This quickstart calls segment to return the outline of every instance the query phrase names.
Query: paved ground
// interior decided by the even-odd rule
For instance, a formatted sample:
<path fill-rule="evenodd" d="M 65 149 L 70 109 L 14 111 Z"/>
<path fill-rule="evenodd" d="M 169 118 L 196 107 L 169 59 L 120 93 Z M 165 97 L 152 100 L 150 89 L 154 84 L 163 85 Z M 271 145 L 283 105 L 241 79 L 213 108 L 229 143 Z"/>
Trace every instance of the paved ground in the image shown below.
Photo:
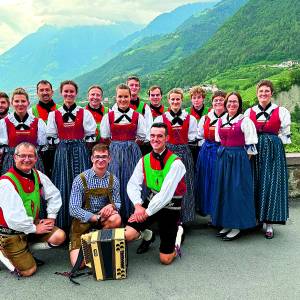
<path fill-rule="evenodd" d="M 81 286 L 72 285 L 66 278 L 54 275 L 55 271 L 69 271 L 68 255 L 66 249 L 61 249 L 39 252 L 36 256 L 44 259 L 46 264 L 40 268 L 37 274 L 30 278 L 17 280 L 0 265 L 0 282 L 1 286 L 0 299 L 123 299 L 264 299 L 300 299 L 300 202 L 293 202 L 290 209 L 290 219 L 286 226 L 275 226 L 275 236 L 273 240 L 266 240 L 260 231 L 248 233 L 239 240 L 231 242 L 225 242 L 215 237 L 215 230 L 207 227 L 205 219 L 199 218 L 193 227 L 188 231 L 183 250 L 184 257 L 176 261 L 170 266 L 161 266 L 158 260 L 158 241 L 155 242 L 154 247 L 145 255 L 135 255 L 136 243 L 129 244 L 129 274 L 127 280 L 98 282 L 91 277 L 80 279 Z"/>

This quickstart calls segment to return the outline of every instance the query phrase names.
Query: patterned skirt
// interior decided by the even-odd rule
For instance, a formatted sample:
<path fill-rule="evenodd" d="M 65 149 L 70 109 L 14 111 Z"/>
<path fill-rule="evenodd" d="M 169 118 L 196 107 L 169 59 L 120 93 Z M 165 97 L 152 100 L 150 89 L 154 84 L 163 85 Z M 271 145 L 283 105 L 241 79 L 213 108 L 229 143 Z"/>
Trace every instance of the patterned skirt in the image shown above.
<path fill-rule="evenodd" d="M 246 229 L 256 226 L 254 195 L 251 165 L 247 153 L 243 147 L 226 147 L 220 146 L 217 152 L 215 192 L 214 193 L 212 207 L 212 222 L 214 226 L 227 228 Z"/>
<path fill-rule="evenodd" d="M 188 145 L 178 145 L 168 144 L 167 147 L 182 159 L 182 161 L 186 168 L 185 180 L 187 188 L 187 191 L 183 199 L 181 213 L 181 220 L 184 224 L 195 220 L 195 208 L 194 185 L 194 169 L 193 158 L 190 149 Z"/>
<path fill-rule="evenodd" d="M 288 177 L 286 160 L 284 148 L 282 142 L 278 136 L 269 134 L 260 134 L 257 148 L 258 152 L 253 161 L 255 192 L 256 206 L 257 218 L 259 222 L 275 223 L 284 224 L 289 216 L 288 201 Z"/>
<path fill-rule="evenodd" d="M 142 156 L 139 146 L 133 141 L 112 141 L 110 145 L 111 162 L 108 169 L 113 174 L 119 179 L 120 185 L 121 209 L 120 213 L 123 221 L 125 223 L 134 210 L 133 205 L 129 198 L 127 194 L 127 184 L 134 171 L 135 167 Z"/>
<path fill-rule="evenodd" d="M 215 171 L 217 156 L 217 149 L 219 148 L 219 144 L 213 141 L 209 141 L 207 140 L 202 146 L 198 156 L 196 167 L 195 178 L 195 192 L 196 208 L 202 216 L 211 215 L 212 209 L 212 201 L 214 189 L 215 179 Z"/>
<path fill-rule="evenodd" d="M 59 143 L 55 153 L 52 174 L 52 181 L 61 193 L 62 201 L 62 206 L 58 214 L 56 221 L 56 225 L 61 228 L 68 232 L 71 224 L 71 218 L 69 214 L 69 202 L 72 185 L 74 178 L 82 172 L 86 170 L 91 167 L 91 163 L 86 146 L 84 142 L 80 140 L 64 140 Z"/>

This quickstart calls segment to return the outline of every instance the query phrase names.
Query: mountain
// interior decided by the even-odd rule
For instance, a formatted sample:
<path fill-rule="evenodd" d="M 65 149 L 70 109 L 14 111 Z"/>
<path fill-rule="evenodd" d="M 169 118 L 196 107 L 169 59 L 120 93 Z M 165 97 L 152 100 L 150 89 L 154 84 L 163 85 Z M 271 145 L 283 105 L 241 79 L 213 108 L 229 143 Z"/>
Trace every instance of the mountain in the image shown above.
<path fill-rule="evenodd" d="M 128 22 L 124 23 L 98 26 L 80 26 L 61 28 L 50 26 L 43 26 L 38 31 L 27 36 L 18 44 L 0 56 L 0 89 L 9 91 L 17 86 L 31 86 L 41 79 L 45 78 L 57 85 L 62 80 L 74 77 L 78 75 L 86 72 L 100 65 L 111 57 L 105 50 L 124 37 L 141 28 L 139 25 Z"/>
<path fill-rule="evenodd" d="M 227 70 L 244 65 L 259 64 L 270 64 L 283 61 L 300 59 L 300 6 L 297 0 L 288 0 L 284 1 L 276 0 L 267 0 L 263 1 L 255 0 L 250 0 L 231 18 L 222 26 L 204 46 L 188 57 L 164 70 L 151 75 L 146 78 L 148 84 L 159 81 L 162 86 L 167 89 L 177 86 L 189 86 L 200 83 Z"/>
<path fill-rule="evenodd" d="M 210 9 L 202 10 L 191 17 L 181 24 L 176 31 L 158 38 L 157 36 L 146 38 L 140 41 L 132 47 L 121 53 L 102 66 L 76 79 L 82 88 L 83 93 L 89 85 L 96 82 L 100 83 L 104 88 L 105 92 L 109 95 L 114 94 L 114 87 L 125 79 L 128 74 L 135 74 L 148 76 L 149 73 L 166 68 L 172 63 L 177 63 L 179 59 L 188 56 L 200 47 L 217 31 L 220 26 L 238 10 L 242 6 L 248 1 L 246 0 L 223 0 Z"/>
<path fill-rule="evenodd" d="M 199 12 L 212 7 L 220 0 L 216 0 L 213 2 L 207 2 L 191 3 L 184 5 L 178 7 L 170 12 L 161 14 L 151 21 L 146 27 L 139 31 L 133 33 L 122 40 L 118 42 L 113 46 L 111 50 L 117 49 L 118 53 L 128 48 L 141 41 L 145 38 L 157 38 L 162 35 L 170 33 L 175 31 L 177 27 L 190 17 L 195 13 Z"/>

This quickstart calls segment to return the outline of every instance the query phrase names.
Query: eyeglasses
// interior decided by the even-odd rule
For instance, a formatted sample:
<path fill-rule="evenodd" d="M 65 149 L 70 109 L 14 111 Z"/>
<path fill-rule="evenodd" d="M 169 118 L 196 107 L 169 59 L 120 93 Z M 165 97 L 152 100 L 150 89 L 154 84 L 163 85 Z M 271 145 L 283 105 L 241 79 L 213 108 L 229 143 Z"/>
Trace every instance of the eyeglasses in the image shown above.
<path fill-rule="evenodd" d="M 217 103 L 218 102 L 223 102 L 226 100 L 224 99 L 220 98 L 222 99 L 215 98 L 214 97 L 213 102 Z"/>
<path fill-rule="evenodd" d="M 99 160 L 105 160 L 109 158 L 109 155 L 96 155 L 92 157 L 94 158 L 92 159 Z"/>
<path fill-rule="evenodd" d="M 32 160 L 36 158 L 36 156 L 31 154 L 28 155 L 24 154 L 16 154 L 16 157 L 17 155 L 20 159 L 24 159 L 29 158 L 27 159 Z"/>

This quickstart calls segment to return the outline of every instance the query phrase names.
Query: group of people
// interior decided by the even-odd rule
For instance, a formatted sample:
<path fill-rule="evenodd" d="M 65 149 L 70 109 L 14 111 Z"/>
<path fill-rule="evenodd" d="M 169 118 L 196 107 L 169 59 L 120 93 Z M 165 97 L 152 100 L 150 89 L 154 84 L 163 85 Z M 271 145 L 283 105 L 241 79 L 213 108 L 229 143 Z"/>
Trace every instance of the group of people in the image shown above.
<path fill-rule="evenodd" d="M 75 265 L 79 252 L 81 235 L 93 229 L 125 227 L 125 236 L 128 241 L 143 238 L 136 253 L 145 253 L 155 238 L 150 225 L 157 221 L 160 238 L 160 261 L 164 264 L 170 264 L 177 254 L 184 225 L 194 221 L 196 212 L 204 216 L 210 215 L 210 224 L 220 229 L 217 235 L 227 242 L 241 237 L 242 230 L 264 224 L 266 239 L 274 238 L 273 223 L 284 224 L 288 217 L 287 169 L 283 144 L 290 143 L 290 114 L 286 109 L 271 102 L 274 91 L 272 82 L 264 79 L 257 84 L 258 104 L 242 113 L 242 99 L 239 93 L 218 91 L 213 92 L 210 107 L 204 106 L 205 90 L 199 86 L 190 88 L 191 107 L 183 108 L 183 89 L 177 88 L 170 90 L 167 96 L 169 107 L 162 105 L 162 88 L 153 85 L 148 92 L 150 105 L 139 98 L 140 82 L 138 77 L 132 76 L 127 78 L 126 84 L 116 86 L 116 102 L 110 110 L 102 105 L 103 89 L 98 85 L 91 86 L 88 91 L 88 103 L 84 109 L 76 104 L 78 85 L 70 80 L 62 82 L 59 89 L 64 102 L 60 107 L 52 100 L 53 92 L 51 82 L 42 79 L 37 85 L 38 103 L 29 108 L 30 103 L 28 93 L 22 88 L 15 89 L 11 97 L 12 112 L 8 114 L 10 102 L 6 93 L 0 93 L 0 144 L 2 176 L 0 180 L 2 195 L 0 202 L 0 260 L 12 265 L 22 276 L 29 276 L 36 271 L 36 262 L 29 250 L 29 243 L 38 241 L 46 248 L 58 246 L 64 242 L 69 232 L 71 265 Z"/>

